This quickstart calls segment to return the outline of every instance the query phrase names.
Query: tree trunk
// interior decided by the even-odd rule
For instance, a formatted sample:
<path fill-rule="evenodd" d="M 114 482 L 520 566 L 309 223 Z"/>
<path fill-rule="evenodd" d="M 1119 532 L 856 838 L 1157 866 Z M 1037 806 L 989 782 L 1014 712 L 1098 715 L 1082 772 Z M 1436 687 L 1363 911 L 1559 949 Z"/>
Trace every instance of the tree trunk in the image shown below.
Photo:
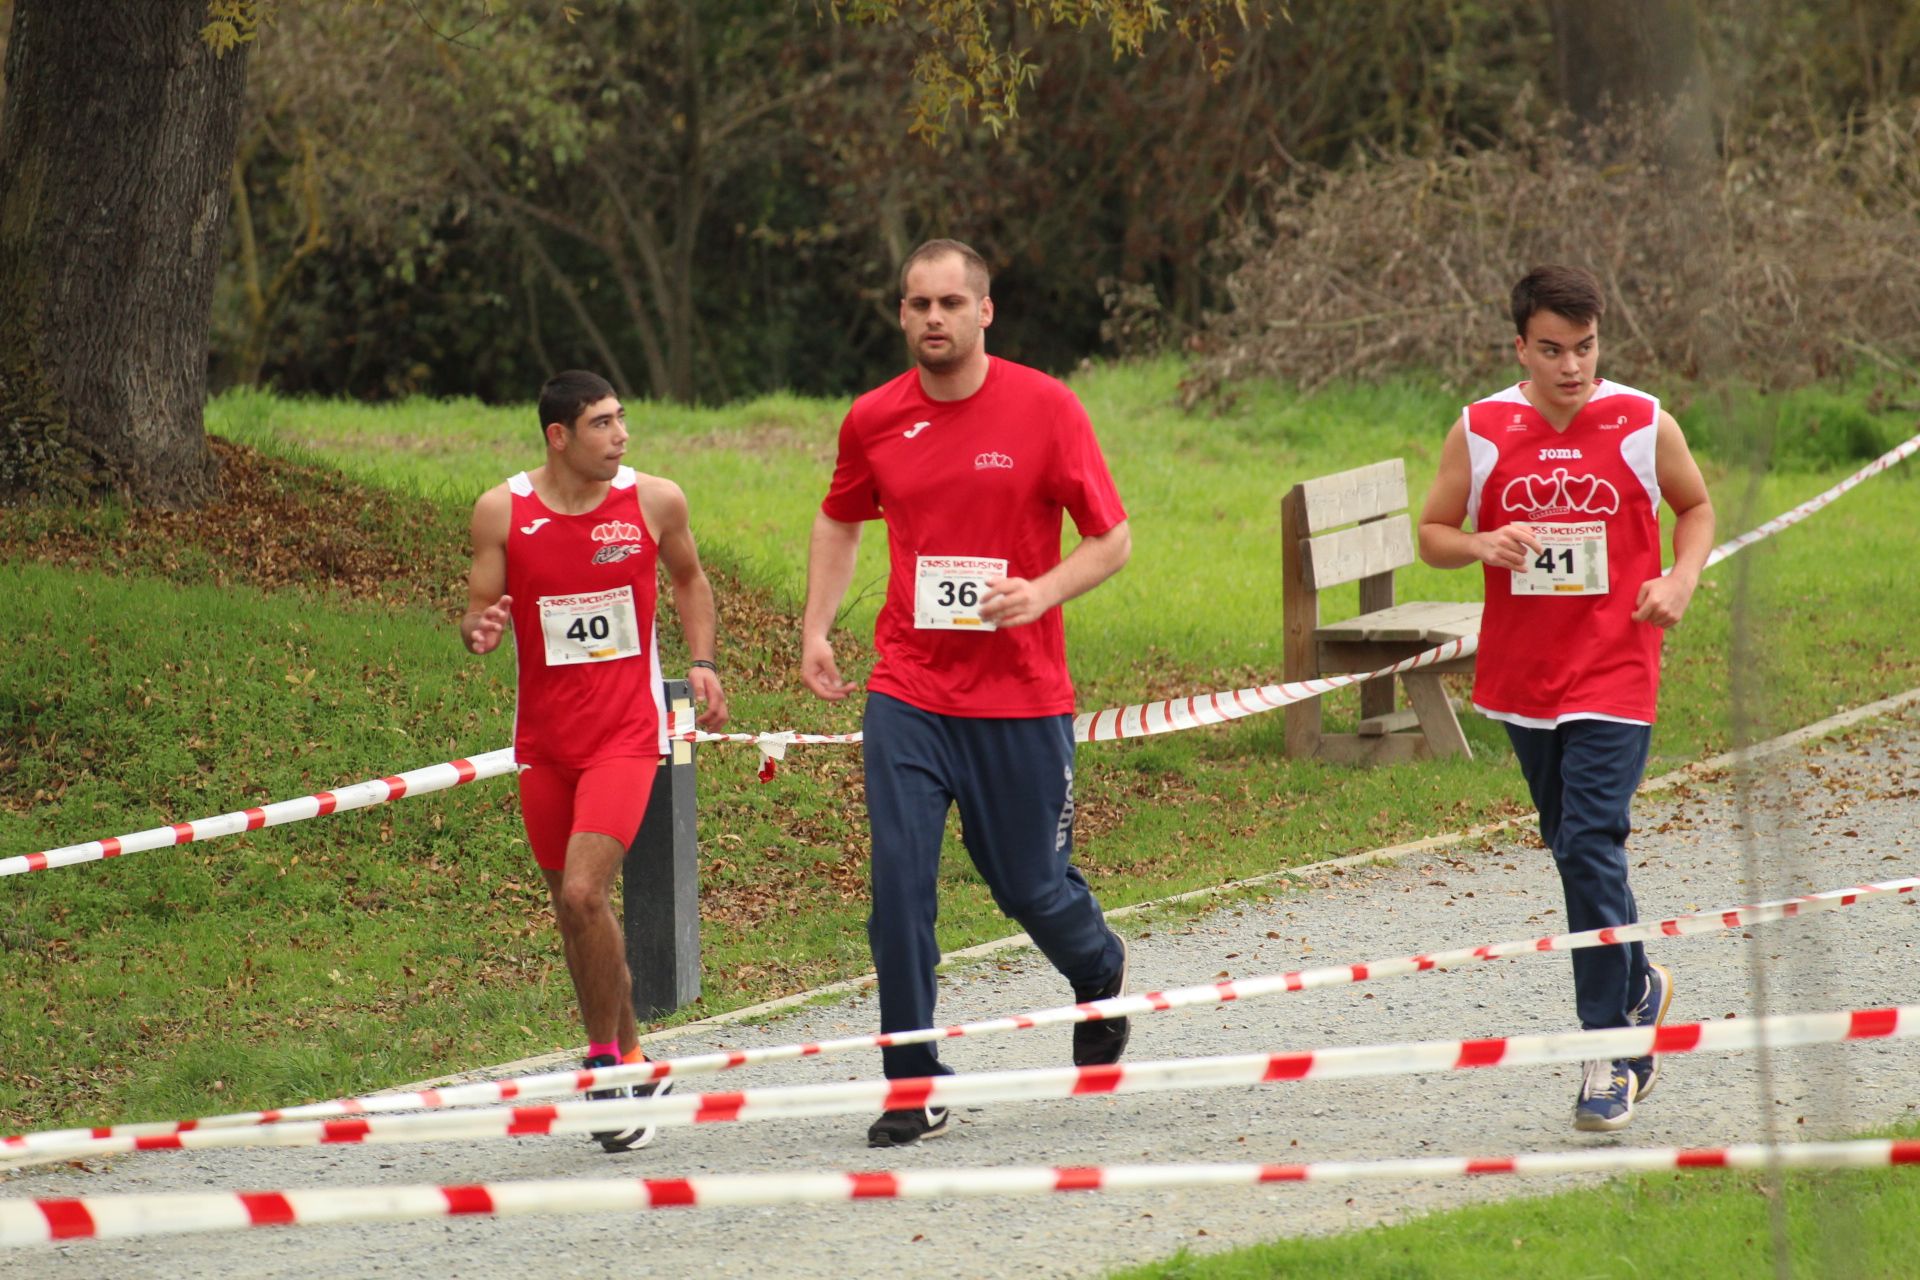
<path fill-rule="evenodd" d="M 243 93 L 246 46 L 217 57 L 199 38 L 208 13 L 205 0 L 15 0 L 5 71 L 4 117 L 0 117 L 0 501 L 71 500 L 117 492 L 143 503 L 172 507 L 199 505 L 218 495 L 217 465 L 206 445 L 203 422 L 210 307 L 222 246 Z"/>
<path fill-rule="evenodd" d="M 1603 125 L 1613 112 L 1670 103 L 1700 89 L 1700 56 L 1692 0 L 1547 0 L 1556 61 L 1556 78 L 1562 102 L 1583 125 Z"/>

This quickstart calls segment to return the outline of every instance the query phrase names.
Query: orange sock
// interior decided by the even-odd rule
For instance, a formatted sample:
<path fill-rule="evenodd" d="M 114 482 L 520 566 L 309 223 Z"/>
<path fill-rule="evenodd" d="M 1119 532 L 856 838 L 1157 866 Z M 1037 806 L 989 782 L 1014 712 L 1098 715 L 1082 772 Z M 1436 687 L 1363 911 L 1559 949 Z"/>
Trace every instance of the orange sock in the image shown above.
<path fill-rule="evenodd" d="M 640 1046 L 636 1045 L 633 1049 L 622 1055 L 622 1064 L 633 1064 L 648 1061 L 647 1056 Z"/>

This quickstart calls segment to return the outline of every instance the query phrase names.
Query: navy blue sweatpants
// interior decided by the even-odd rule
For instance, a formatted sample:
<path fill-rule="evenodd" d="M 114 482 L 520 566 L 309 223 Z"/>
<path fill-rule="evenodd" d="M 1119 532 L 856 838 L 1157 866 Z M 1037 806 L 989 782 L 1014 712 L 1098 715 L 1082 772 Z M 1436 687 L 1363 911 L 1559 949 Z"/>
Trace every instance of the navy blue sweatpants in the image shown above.
<path fill-rule="evenodd" d="M 881 693 L 869 693 L 863 719 L 866 798 L 872 835 L 870 945 L 878 979 L 882 1032 L 933 1026 L 939 949 L 935 934 L 940 856 L 948 809 L 958 803 L 967 850 L 1001 910 L 1020 924 L 1060 973 L 1078 990 L 1096 990 L 1118 973 L 1123 952 L 1079 870 L 1072 866 L 1072 716 L 979 719 L 932 714 Z M 882 1049 L 886 1077 L 909 1078 L 948 1073 L 931 1043 Z"/>
<path fill-rule="evenodd" d="M 1637 907 L 1629 886 L 1626 841 L 1631 828 L 1630 802 L 1643 774 L 1650 746 L 1651 726 L 1583 719 L 1566 722 L 1551 730 L 1506 726 L 1539 815 L 1541 837 L 1552 851 L 1562 881 L 1569 932 L 1637 923 Z M 1582 948 L 1571 953 L 1578 1016 L 1584 1029 L 1625 1027 L 1646 983 L 1647 964 L 1642 943 Z"/>

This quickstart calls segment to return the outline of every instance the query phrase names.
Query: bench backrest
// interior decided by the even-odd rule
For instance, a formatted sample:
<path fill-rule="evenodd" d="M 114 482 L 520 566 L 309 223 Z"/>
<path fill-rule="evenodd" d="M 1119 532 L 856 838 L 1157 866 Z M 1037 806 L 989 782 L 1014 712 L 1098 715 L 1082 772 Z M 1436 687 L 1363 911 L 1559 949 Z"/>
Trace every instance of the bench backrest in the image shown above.
<path fill-rule="evenodd" d="M 1313 591 L 1387 574 L 1415 561 L 1404 462 L 1398 458 L 1302 482 L 1288 497 L 1297 527 L 1287 531 L 1298 541 L 1302 585 Z"/>

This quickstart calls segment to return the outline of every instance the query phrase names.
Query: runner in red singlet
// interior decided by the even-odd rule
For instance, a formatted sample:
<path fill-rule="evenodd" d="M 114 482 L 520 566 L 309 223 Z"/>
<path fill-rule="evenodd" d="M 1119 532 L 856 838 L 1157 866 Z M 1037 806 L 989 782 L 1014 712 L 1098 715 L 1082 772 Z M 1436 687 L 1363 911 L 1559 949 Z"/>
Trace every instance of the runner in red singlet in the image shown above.
<path fill-rule="evenodd" d="M 716 626 L 712 594 L 691 535 L 686 499 L 675 483 L 622 466 L 628 435 L 623 408 L 604 378 L 573 370 L 551 379 L 540 393 L 546 464 L 514 476 L 478 499 L 472 524 L 474 555 L 461 638 L 475 655 L 493 651 L 509 624 L 514 630 L 518 688 L 514 744 L 525 828 L 549 891 L 588 1039 L 587 1068 L 645 1059 L 639 1050 L 621 927 L 608 902 L 612 884 L 640 824 L 667 738 L 655 624 L 658 565 L 667 570 L 693 666 L 688 677 L 706 729 L 725 723 L 726 703 L 713 658 Z M 653 1136 L 651 1127 L 595 1135 L 609 1151 L 641 1146 Z M 649 1085 L 589 1094 L 594 1097 L 653 1094 Z"/>
<path fill-rule="evenodd" d="M 1714 518 L 1706 487 L 1677 423 L 1651 395 L 1595 377 L 1604 298 L 1592 273 L 1576 268 L 1542 266 L 1517 283 L 1511 296 L 1517 355 L 1529 379 L 1468 406 L 1449 433 L 1419 527 L 1422 559 L 1440 568 L 1484 565 L 1485 602 L 1474 686 L 1475 708 L 1506 725 L 1561 876 L 1570 931 L 1616 926 L 1637 921 L 1625 850 L 1632 796 L 1645 769 L 1656 706 L 1662 633 L 1684 615 L 1713 542 Z M 1673 978 L 1635 943 L 1572 952 L 1577 1012 L 1588 1029 L 1659 1024 L 1671 1003 Z M 1605 1132 L 1623 1127 L 1658 1075 L 1657 1061 L 1649 1056 L 1588 1063 L 1573 1116 L 1576 1129 Z M 1658 509 L 1664 499 L 1675 512 L 1673 569 L 1662 577 Z"/>

